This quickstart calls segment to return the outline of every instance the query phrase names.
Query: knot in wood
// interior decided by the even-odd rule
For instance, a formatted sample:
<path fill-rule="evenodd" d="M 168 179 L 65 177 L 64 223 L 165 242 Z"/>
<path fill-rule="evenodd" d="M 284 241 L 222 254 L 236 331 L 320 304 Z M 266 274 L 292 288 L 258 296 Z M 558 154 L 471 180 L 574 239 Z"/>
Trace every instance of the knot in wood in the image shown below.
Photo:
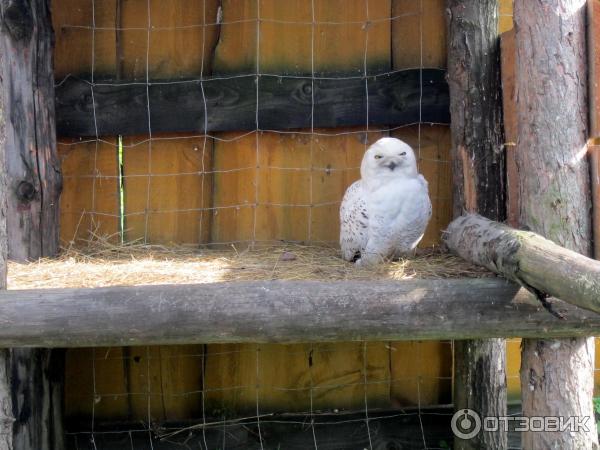
<path fill-rule="evenodd" d="M 8 2 L 8 6 L 4 9 L 3 21 L 8 32 L 16 41 L 29 40 L 33 32 L 33 19 L 30 8 L 29 2 L 22 0 L 13 0 Z"/>
<path fill-rule="evenodd" d="M 24 203 L 28 203 L 35 199 L 36 194 L 36 190 L 33 184 L 28 181 L 21 181 L 18 185 L 16 189 L 16 193 L 17 197 L 20 201 Z"/>

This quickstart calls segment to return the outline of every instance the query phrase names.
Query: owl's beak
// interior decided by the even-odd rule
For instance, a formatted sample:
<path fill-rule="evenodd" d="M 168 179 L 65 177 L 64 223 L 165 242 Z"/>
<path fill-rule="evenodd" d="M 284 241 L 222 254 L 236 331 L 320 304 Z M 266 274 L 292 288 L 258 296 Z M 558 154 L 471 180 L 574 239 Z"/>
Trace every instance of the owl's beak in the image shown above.
<path fill-rule="evenodd" d="M 398 165 L 394 162 L 390 162 L 387 166 L 391 171 L 395 171 L 394 170 L 397 166 Z"/>

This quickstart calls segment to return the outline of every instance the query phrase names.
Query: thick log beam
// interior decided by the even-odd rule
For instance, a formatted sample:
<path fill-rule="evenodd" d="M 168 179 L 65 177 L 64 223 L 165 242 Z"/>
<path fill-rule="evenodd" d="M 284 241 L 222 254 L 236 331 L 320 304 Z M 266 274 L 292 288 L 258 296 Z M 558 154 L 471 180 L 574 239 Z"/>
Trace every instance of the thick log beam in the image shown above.
<path fill-rule="evenodd" d="M 600 262 L 560 246 L 536 233 L 517 230 L 474 214 L 469 214 L 454 220 L 448 227 L 443 239 L 452 252 L 475 264 L 483 266 L 533 291 L 545 295 L 556 297 L 574 305 L 591 311 L 600 312 Z"/>
<path fill-rule="evenodd" d="M 600 315 L 580 309 L 559 300 L 549 300 L 566 318 L 562 321 L 549 314 L 530 293 L 505 280 L 494 278 L 477 279 L 384 281 L 367 283 L 355 281 L 329 282 L 305 281 L 234 282 L 191 285 L 134 286 L 87 289 L 55 289 L 0 292 L 0 346 L 72 347 L 243 342 L 307 342 L 367 340 L 459 339 L 531 336 L 586 336 L 600 333 Z"/>
<path fill-rule="evenodd" d="M 83 80 L 68 77 L 56 87 L 57 132 L 61 136 L 129 135 L 149 133 L 148 102 L 150 106 L 150 125 L 153 132 L 203 132 L 207 111 L 206 132 L 252 130 L 257 128 L 256 114 L 258 101 L 258 128 L 279 130 L 311 127 L 311 103 L 314 99 L 314 127 L 364 126 L 368 120 L 370 125 L 400 125 L 421 122 L 449 123 L 448 100 L 448 87 L 445 80 L 445 71 L 434 69 L 415 69 L 366 78 L 357 77 L 352 79 L 314 79 L 314 97 L 312 93 L 313 81 L 309 78 L 262 75 L 257 79 L 255 75 L 226 78 L 215 78 L 203 80 L 179 80 L 175 83 L 167 80 L 153 80 L 147 90 L 145 83 L 98 83 L 93 85 Z M 256 94 L 258 81 L 258 99 Z"/>

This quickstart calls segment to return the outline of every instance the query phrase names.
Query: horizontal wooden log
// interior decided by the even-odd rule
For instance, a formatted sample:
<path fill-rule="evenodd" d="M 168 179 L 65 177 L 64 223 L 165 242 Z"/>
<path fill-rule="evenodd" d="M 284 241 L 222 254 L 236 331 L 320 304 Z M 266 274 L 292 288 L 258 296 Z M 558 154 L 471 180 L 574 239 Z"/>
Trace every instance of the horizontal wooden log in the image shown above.
<path fill-rule="evenodd" d="M 314 79 L 314 108 L 311 104 L 313 100 L 311 77 L 287 77 L 267 75 L 250 75 L 228 78 L 216 78 L 199 80 L 152 81 L 148 87 L 143 83 L 109 83 L 92 85 L 86 81 L 69 77 L 56 87 L 57 135 L 70 137 L 104 135 L 129 135 L 153 132 L 205 132 L 236 130 L 272 129 L 277 130 L 318 127 L 364 126 L 368 121 L 369 125 L 401 125 L 419 122 L 449 123 L 448 88 L 445 79 L 445 71 L 434 69 L 413 69 L 372 77 L 365 78 Z M 314 110 L 314 124 L 310 119 Z M 258 124 L 256 114 L 258 100 Z M 205 124 L 205 106 L 207 119 Z"/>
<path fill-rule="evenodd" d="M 600 262 L 589 258 L 560 246 L 533 232 L 517 230 L 503 224 L 492 221 L 475 214 L 468 214 L 455 219 L 448 227 L 443 240 L 452 252 L 475 264 L 483 266 L 543 296 L 547 295 L 558 298 L 566 302 L 591 311 L 600 312 Z"/>
<path fill-rule="evenodd" d="M 554 308 L 565 315 L 566 320 L 559 320 L 544 310 L 533 296 L 523 289 L 502 279 L 486 278 L 482 279 L 416 280 L 369 282 L 350 281 L 332 282 L 302 281 L 230 282 L 195 285 L 134 286 L 87 289 L 56 289 L 0 292 L 0 346 L 72 347 L 239 342 L 312 342 L 364 340 L 463 339 L 495 337 L 547 337 L 594 335 L 600 334 L 600 315 L 582 310 L 561 301 L 552 301 Z"/>

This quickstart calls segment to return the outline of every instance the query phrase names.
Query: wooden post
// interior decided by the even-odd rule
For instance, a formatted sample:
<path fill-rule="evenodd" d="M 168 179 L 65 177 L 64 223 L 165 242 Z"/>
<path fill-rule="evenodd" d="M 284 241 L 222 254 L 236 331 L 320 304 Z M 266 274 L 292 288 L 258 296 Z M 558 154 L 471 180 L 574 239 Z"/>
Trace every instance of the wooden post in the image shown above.
<path fill-rule="evenodd" d="M 7 266 L 7 244 L 6 221 L 6 179 L 4 159 L 5 147 L 5 125 L 6 117 L 4 107 L 4 90 L 0 84 L 0 290 L 6 290 Z M 0 348 L 0 450 L 13 450 L 12 440 L 14 419 L 13 414 L 10 387 L 9 371 L 7 370 L 9 366 L 9 352 L 5 349 Z M 0 52 L 0 68 L 4 64 L 2 52 Z"/>
<path fill-rule="evenodd" d="M 516 159 L 520 197 L 519 212 L 520 224 L 565 247 L 587 256 L 591 255 L 591 232 L 589 167 L 586 157 L 588 110 L 587 101 L 586 0 L 552 0 L 540 1 L 516 0 L 514 10 L 516 53 L 516 76 L 518 133 Z M 598 439 L 592 404 L 594 381 L 594 338 L 573 338 L 548 340 L 524 339 L 522 345 L 521 382 L 523 414 L 529 416 L 589 417 L 589 431 L 576 433 L 562 432 L 527 432 L 523 434 L 523 449 L 587 449 L 598 448 Z"/>
<path fill-rule="evenodd" d="M 467 0 L 447 0 L 448 21 L 448 75 L 450 99 L 454 185 L 454 215 L 458 218 L 464 211 L 477 212 L 497 220 L 503 220 L 505 216 L 505 200 L 503 143 L 499 59 L 499 42 L 497 28 L 498 14 L 496 0 L 471 1 Z M 506 348 L 504 339 L 460 341 L 455 341 L 454 370 L 454 405 L 456 410 L 469 408 L 484 416 L 506 416 L 506 377 L 505 370 Z M 481 432 L 471 440 L 455 439 L 455 449 L 505 449 L 507 445 L 507 433 Z"/>
<path fill-rule="evenodd" d="M 59 241 L 58 232 L 59 198 L 61 186 L 60 165 L 57 157 L 54 112 L 54 81 L 52 57 L 53 37 L 48 0 L 0 0 L 3 24 L 0 49 L 4 54 L 3 76 L 5 81 L 6 132 L 6 164 L 8 188 L 8 205 L 7 226 L 9 237 L 9 257 L 14 260 L 24 261 L 57 254 Z"/>
<path fill-rule="evenodd" d="M 5 116 L 5 154 L 3 160 L 6 173 L 8 254 L 11 259 L 23 261 L 56 254 L 59 244 L 58 225 L 61 182 L 59 161 L 57 156 L 54 111 L 54 79 L 52 58 L 53 36 L 48 0 L 0 0 L 0 51 L 4 59 L 1 69 Z M 4 352 L 7 359 L 5 369 L 12 374 L 9 385 L 15 417 L 12 440 L 15 450 L 38 449 L 49 450 L 62 448 L 62 352 L 53 353 L 44 349 L 16 349 Z"/>

